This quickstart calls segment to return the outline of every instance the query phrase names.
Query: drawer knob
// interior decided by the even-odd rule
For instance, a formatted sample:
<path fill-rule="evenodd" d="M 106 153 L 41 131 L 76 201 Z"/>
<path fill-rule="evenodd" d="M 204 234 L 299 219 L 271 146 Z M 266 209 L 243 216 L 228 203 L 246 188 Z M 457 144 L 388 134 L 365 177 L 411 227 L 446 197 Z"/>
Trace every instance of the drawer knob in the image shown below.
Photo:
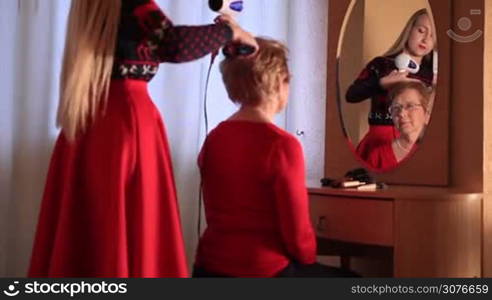
<path fill-rule="evenodd" d="M 317 231 L 320 232 L 324 232 L 326 229 L 326 217 L 324 216 L 320 216 L 317 221 L 316 228 Z"/>

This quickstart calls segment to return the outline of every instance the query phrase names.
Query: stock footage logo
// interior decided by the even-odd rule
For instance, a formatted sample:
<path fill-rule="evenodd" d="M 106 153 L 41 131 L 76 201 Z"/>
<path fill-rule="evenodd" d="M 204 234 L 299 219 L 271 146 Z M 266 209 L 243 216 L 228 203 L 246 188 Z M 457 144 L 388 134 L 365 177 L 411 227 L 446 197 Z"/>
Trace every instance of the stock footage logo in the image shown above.
<path fill-rule="evenodd" d="M 20 291 L 16 289 L 16 285 L 19 284 L 19 281 L 14 281 L 14 284 L 10 284 L 7 289 L 3 291 L 4 294 L 10 297 L 12 297 L 17 296 L 20 292 Z"/>
<path fill-rule="evenodd" d="M 483 31 L 479 29 L 472 33 L 471 34 L 463 35 L 457 33 L 451 29 L 447 30 L 447 35 L 453 40 L 457 42 L 464 43 L 470 43 L 476 40 L 482 36 Z M 461 31 L 466 32 L 471 29 L 472 25 L 471 19 L 467 17 L 461 17 L 457 23 L 458 27 Z M 482 11 L 479 9 L 470 9 L 470 16 L 477 15 L 481 15 Z"/>
<path fill-rule="evenodd" d="M 8 287 L 2 291 L 4 295 L 10 297 L 14 297 L 19 295 L 19 298 L 23 298 L 27 295 L 67 295 L 72 298 L 79 295 L 127 294 L 127 283 L 122 282 L 92 281 L 86 281 L 60 280 L 56 281 L 50 280 L 44 280 L 40 281 L 36 280 L 28 280 L 22 284 L 20 280 L 12 282 L 13 281 L 8 282 Z M 6 298 L 1 294 L 0 292 L 0 299 Z"/>

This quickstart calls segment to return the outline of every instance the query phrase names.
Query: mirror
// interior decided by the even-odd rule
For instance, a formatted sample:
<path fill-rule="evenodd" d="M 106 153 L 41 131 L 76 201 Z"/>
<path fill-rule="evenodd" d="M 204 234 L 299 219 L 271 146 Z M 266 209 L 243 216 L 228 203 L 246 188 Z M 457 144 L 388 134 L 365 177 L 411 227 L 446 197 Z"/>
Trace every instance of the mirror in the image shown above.
<path fill-rule="evenodd" d="M 381 173 L 393 170 L 410 158 L 418 149 L 430 120 L 435 94 L 435 85 L 437 81 L 437 46 L 434 22 L 428 0 L 352 0 L 347 11 L 341 28 L 337 51 L 337 81 L 338 107 L 344 133 L 352 150 L 362 165 L 375 172 Z"/>

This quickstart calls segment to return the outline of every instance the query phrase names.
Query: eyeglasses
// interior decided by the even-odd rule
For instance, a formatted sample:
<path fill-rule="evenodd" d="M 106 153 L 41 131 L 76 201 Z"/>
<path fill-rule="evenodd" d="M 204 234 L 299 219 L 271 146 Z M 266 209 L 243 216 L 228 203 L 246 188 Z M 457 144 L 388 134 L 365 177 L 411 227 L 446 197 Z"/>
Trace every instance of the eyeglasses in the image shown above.
<path fill-rule="evenodd" d="M 398 104 L 390 105 L 388 109 L 388 110 L 391 115 L 395 115 L 400 113 L 404 110 L 408 112 L 411 112 L 416 110 L 420 107 L 422 107 L 422 104 L 408 103 L 410 104 L 402 105 Z"/>

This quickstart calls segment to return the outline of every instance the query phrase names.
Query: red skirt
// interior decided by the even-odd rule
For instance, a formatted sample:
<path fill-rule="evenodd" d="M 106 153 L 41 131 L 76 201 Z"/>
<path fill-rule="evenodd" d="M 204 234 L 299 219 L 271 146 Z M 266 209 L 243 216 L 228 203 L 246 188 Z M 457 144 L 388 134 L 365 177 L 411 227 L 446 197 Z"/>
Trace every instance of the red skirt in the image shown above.
<path fill-rule="evenodd" d="M 41 208 L 28 276 L 33 277 L 187 277 L 188 273 L 169 148 L 163 123 L 159 113 L 148 94 L 146 82 L 134 80 L 114 80 L 111 84 L 106 110 L 77 141 L 69 143 L 61 133 L 58 138 L 51 161 Z"/>
<path fill-rule="evenodd" d="M 367 161 L 371 153 L 375 148 L 384 144 L 392 141 L 399 136 L 399 132 L 394 126 L 388 125 L 370 125 L 368 133 L 364 137 L 359 143 L 356 148 L 356 152 L 360 159 Z"/>

